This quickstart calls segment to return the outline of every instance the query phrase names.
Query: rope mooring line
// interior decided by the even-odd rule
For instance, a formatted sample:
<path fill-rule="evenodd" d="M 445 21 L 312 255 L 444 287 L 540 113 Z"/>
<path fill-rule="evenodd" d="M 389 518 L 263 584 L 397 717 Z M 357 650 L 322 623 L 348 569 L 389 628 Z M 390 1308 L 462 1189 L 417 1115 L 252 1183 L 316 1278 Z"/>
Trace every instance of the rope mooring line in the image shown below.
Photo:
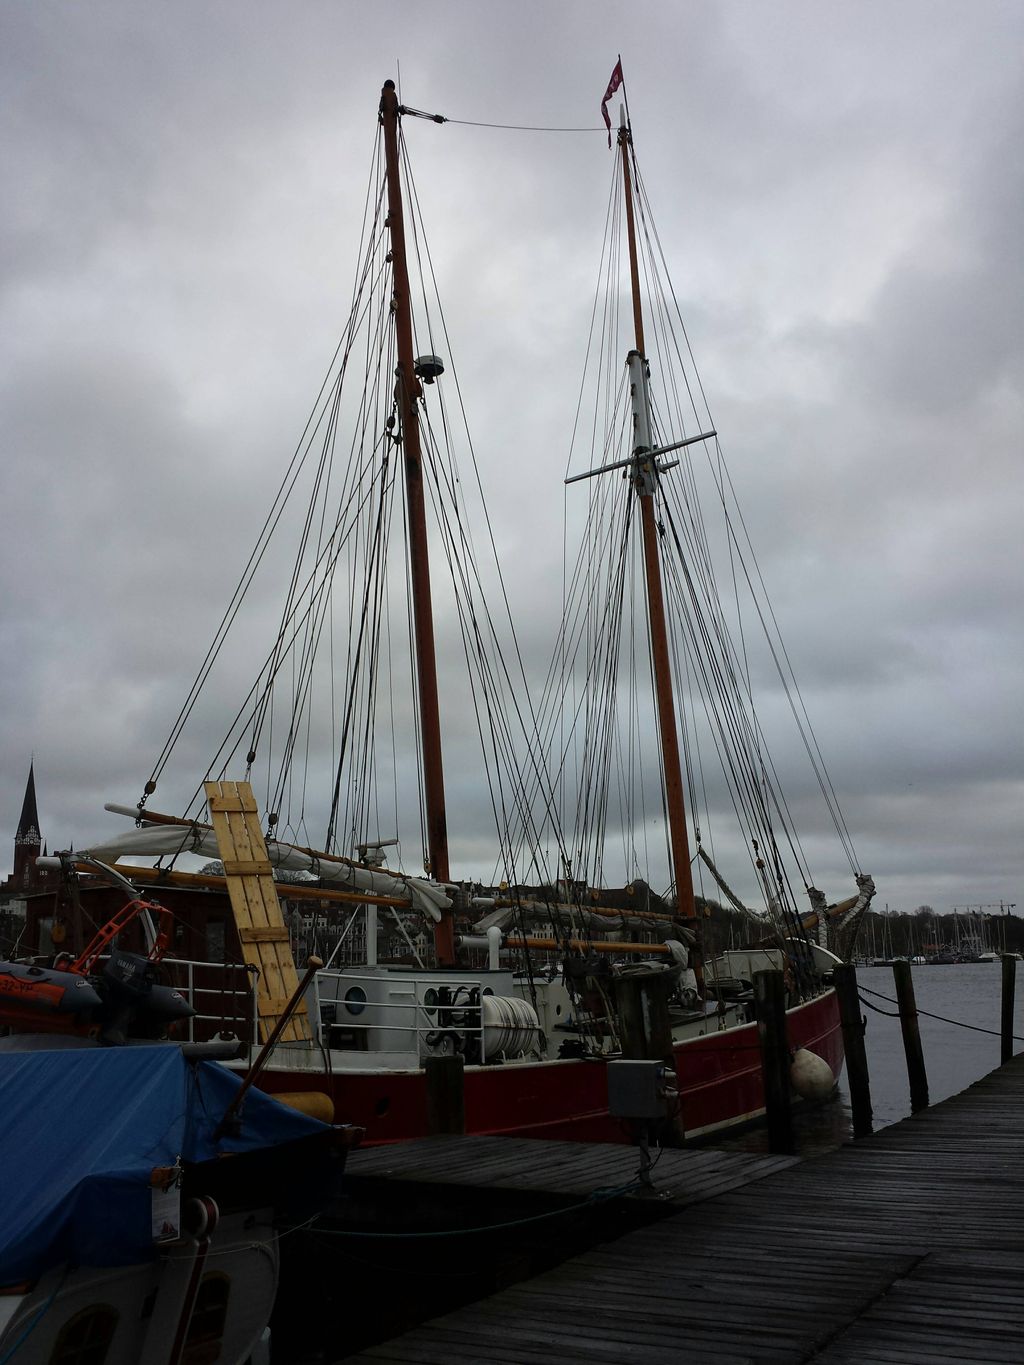
<path fill-rule="evenodd" d="M 994 1037 L 1003 1037 L 1001 1031 L 967 1023 L 915 1007 L 915 1012 L 919 1015 L 973 1031 L 981 1032 Z M 862 1004 L 878 1013 L 895 1018 L 901 1017 L 899 1011 L 886 1011 L 864 999 L 862 992 L 866 992 L 890 1003 L 898 1005 L 899 1001 L 866 987 L 858 985 L 858 994 Z M 1011 1041 L 1024 1042 L 1024 1037 L 1010 1034 Z"/>

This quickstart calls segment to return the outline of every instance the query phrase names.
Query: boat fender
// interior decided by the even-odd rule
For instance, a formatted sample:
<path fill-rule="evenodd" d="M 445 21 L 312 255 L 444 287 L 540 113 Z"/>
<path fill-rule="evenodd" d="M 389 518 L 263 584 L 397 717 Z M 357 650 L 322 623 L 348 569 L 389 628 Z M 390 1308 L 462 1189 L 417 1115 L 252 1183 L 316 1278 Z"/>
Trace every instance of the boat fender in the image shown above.
<path fill-rule="evenodd" d="M 279 1103 L 299 1112 L 328 1124 L 334 1124 L 335 1108 L 333 1099 L 323 1092 L 311 1091 L 274 1093 L 272 1097 Z"/>
<path fill-rule="evenodd" d="M 836 1079 L 829 1064 L 818 1055 L 807 1049 L 801 1048 L 795 1053 L 790 1066 L 790 1082 L 797 1095 L 810 1102 L 819 1103 L 829 1099 L 835 1087 Z"/>

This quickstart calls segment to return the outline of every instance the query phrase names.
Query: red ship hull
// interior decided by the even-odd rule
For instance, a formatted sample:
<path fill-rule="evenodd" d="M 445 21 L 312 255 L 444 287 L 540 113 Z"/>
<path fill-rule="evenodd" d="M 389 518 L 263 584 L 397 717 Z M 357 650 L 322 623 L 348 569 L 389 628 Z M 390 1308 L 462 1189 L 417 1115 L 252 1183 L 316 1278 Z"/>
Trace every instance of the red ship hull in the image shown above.
<path fill-rule="evenodd" d="M 465 1117 L 467 1133 L 595 1142 L 629 1141 L 621 1121 L 608 1113 L 606 1068 L 598 1061 L 574 1059 L 467 1067 L 465 1071 Z M 684 1126 L 688 1137 L 710 1136 L 759 1119 L 765 1108 L 756 1025 L 750 1024 L 676 1044 L 675 1051 Z M 428 1135 L 425 1081 L 423 1070 L 337 1069 L 331 1072 L 272 1066 L 260 1078 L 260 1087 L 272 1093 L 325 1091 L 335 1103 L 335 1120 L 364 1128 L 366 1144 L 392 1143 Z M 791 1049 L 806 1048 L 826 1060 L 838 1080 L 844 1058 L 838 1003 L 832 990 L 786 1013 Z"/>

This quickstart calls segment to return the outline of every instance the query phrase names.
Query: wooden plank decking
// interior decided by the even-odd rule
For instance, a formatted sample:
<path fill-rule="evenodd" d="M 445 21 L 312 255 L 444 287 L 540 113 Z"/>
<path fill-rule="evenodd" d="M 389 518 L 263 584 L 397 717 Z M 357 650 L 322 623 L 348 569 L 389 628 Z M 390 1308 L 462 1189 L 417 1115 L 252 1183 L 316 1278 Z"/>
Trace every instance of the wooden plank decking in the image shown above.
<path fill-rule="evenodd" d="M 685 1207 L 664 1220 L 599 1246 L 557 1268 L 346 1359 L 352 1365 L 540 1365 L 544 1362 L 627 1362 L 631 1365 L 740 1365 L 762 1362 L 838 1365 L 1017 1364 L 1024 1359 L 1024 1058 L 1023 1054 L 961 1094 L 852 1146 L 771 1173 Z"/>
<path fill-rule="evenodd" d="M 378 1178 L 424 1184 L 517 1191 L 575 1199 L 584 1198 L 597 1188 L 608 1190 L 632 1183 L 638 1167 L 638 1152 L 625 1145 L 538 1141 L 530 1139 L 443 1136 L 352 1152 L 346 1164 L 346 1178 Z M 717 1151 L 707 1148 L 678 1151 L 664 1150 L 658 1157 L 654 1175 L 659 1198 L 674 1205 L 690 1204 L 739 1187 L 797 1163 L 798 1158 Z"/>

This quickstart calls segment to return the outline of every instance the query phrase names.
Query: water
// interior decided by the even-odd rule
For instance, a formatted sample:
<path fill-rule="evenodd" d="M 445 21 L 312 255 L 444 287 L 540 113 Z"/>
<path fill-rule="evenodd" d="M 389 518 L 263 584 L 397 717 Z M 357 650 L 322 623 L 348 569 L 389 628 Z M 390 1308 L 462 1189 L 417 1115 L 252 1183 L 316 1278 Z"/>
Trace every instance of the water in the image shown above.
<path fill-rule="evenodd" d="M 931 1104 L 957 1094 L 1000 1064 L 1001 967 L 996 963 L 913 966 L 913 981 Z M 865 1040 L 870 1079 L 874 1126 L 876 1130 L 911 1115 L 909 1087 L 899 1019 L 864 1006 L 862 1011 L 867 1021 Z M 803 1156 L 830 1149 L 852 1139 L 852 1123 L 845 1069 L 836 1102 L 801 1114 L 796 1123 L 797 1148 Z M 857 978 L 862 998 L 882 1010 L 896 1012 L 895 987 L 891 967 L 857 967 Z M 1024 1050 L 1024 966 L 1018 965 L 1015 1018 L 1016 1051 Z M 728 1145 L 746 1151 L 767 1152 L 767 1134 L 757 1129 Z M 958 1023 L 944 1023 L 927 1015 L 940 1015 Z M 963 1024 L 994 1031 L 990 1033 L 974 1031 Z"/>

